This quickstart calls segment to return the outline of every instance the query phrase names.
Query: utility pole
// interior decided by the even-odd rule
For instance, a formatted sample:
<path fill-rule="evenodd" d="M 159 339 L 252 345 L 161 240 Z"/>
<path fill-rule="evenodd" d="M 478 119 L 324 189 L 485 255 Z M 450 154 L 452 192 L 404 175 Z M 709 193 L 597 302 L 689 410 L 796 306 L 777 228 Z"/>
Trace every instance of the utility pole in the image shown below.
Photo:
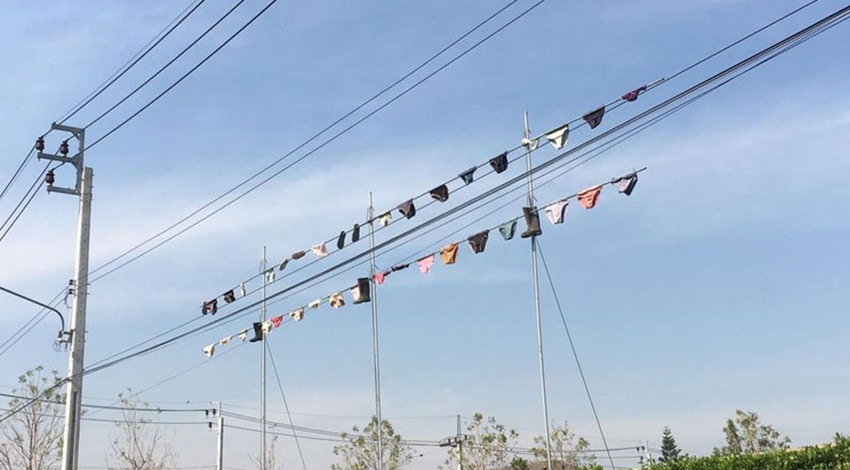
<path fill-rule="evenodd" d="M 267 427 L 266 422 L 266 346 L 267 334 L 263 329 L 262 346 L 260 349 L 262 350 L 261 363 L 261 421 L 262 425 L 261 440 L 261 470 L 266 470 L 267 461 L 266 448 L 267 441 L 266 436 Z M 266 299 L 267 295 L 266 288 L 268 283 L 267 268 L 267 253 L 265 245 L 263 248 L 263 256 L 261 266 L 261 273 L 263 280 L 263 292 L 261 318 L 261 323 L 265 329 L 267 313 Z"/>
<path fill-rule="evenodd" d="M 224 440 L 224 419 L 222 415 L 222 407 L 221 402 L 218 402 L 217 405 L 218 423 L 217 444 L 217 459 L 216 470 L 223 470 L 223 462 Z"/>
<path fill-rule="evenodd" d="M 442 439 L 438 442 L 438 447 L 450 447 L 458 449 L 458 470 L 463 470 L 463 442 L 468 436 L 463 435 L 461 432 L 461 424 L 460 415 L 457 415 L 457 428 L 456 435 L 447 437 Z"/>
<path fill-rule="evenodd" d="M 78 470 L 78 459 L 82 388 L 83 382 L 86 314 L 89 262 L 91 206 L 93 170 L 84 166 L 85 130 L 53 123 L 51 129 L 70 133 L 78 140 L 78 153 L 72 157 L 68 157 L 69 150 L 67 140 L 62 141 L 58 155 L 44 153 L 44 141 L 42 136 L 36 142 L 37 158 L 74 165 L 77 175 L 74 189 L 54 186 L 55 177 L 52 169 L 46 175 L 47 191 L 79 196 L 80 203 L 79 210 L 74 285 L 75 289 L 70 326 L 69 340 L 70 344 L 69 369 L 66 393 L 66 411 L 65 415 L 62 460 L 61 470 Z"/>
<path fill-rule="evenodd" d="M 458 470 L 463 470 L 463 440 L 461 432 L 461 423 L 460 416 L 458 413 L 457 418 L 457 438 L 459 449 Z"/>
<path fill-rule="evenodd" d="M 546 445 L 547 469 L 552 470 L 551 447 L 547 393 L 545 375 L 541 318 L 538 273 L 537 248 L 536 235 L 531 235 L 532 270 L 534 297 L 537 333 L 539 364 L 543 405 Z M 527 178 L 527 203 L 528 207 L 536 209 L 533 193 L 533 185 L 531 151 L 531 134 L 528 121 L 528 113 L 524 113 L 524 141 L 529 143 L 526 146 Z"/>
<path fill-rule="evenodd" d="M 378 447 L 377 451 L 378 463 L 378 470 L 383 470 L 383 436 L 380 376 L 380 355 L 378 321 L 378 312 L 377 283 L 375 282 L 376 266 L 374 227 L 374 215 L 373 196 L 370 190 L 369 199 L 369 207 L 367 213 L 367 217 L 370 227 L 370 270 L 372 323 L 374 374 L 374 383 L 376 407 L 376 415 L 378 423 Z"/>

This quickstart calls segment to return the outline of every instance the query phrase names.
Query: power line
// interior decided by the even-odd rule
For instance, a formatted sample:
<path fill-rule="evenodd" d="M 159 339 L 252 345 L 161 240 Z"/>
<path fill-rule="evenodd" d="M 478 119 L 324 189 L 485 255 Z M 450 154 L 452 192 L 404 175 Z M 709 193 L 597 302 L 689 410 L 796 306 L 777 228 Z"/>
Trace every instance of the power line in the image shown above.
<path fill-rule="evenodd" d="M 378 97 L 408 77 L 447 50 L 459 41 L 470 34 L 476 29 L 485 24 L 508 7 L 515 2 L 511 2 L 472 29 L 448 46 L 433 56 L 427 61 L 409 73 L 362 104 L 327 127 L 290 153 L 294 152 L 321 135 L 341 120 L 350 115 Z M 753 32 L 736 41 L 716 52 L 700 60 L 671 76 L 667 81 L 699 65 L 738 44 L 793 15 L 819 0 L 814 0 Z M 202 210 L 252 179 L 283 159 L 280 159 L 253 176 L 194 212 L 180 221 L 132 248 L 93 271 L 97 271 L 125 256 L 139 247 L 160 236 Z M 92 282 L 124 266 L 123 265 L 98 277 L 91 281 Z M 291 272 L 283 277 L 285 277 L 295 272 Z M 142 254 L 148 253 L 153 250 L 149 250 Z M 137 257 L 129 261 L 131 262 L 139 257 Z M 154 249 L 161 245 L 154 246 Z"/>
<path fill-rule="evenodd" d="M 238 2 L 179 53 L 159 69 L 151 76 L 139 85 L 127 95 L 83 127 L 88 128 L 95 124 L 133 96 L 163 72 L 193 47 L 244 3 L 245 0 L 239 0 Z M 108 135 L 124 125 L 160 98 L 167 93 L 223 47 L 232 38 L 239 34 L 240 30 L 200 63 L 193 68 L 182 77 L 163 92 L 125 121 L 107 134 Z M 86 147 L 87 150 L 95 145 L 107 136 L 102 136 L 101 138 Z"/>
<path fill-rule="evenodd" d="M 20 174 L 26 166 L 30 160 L 35 150 L 35 146 L 33 146 L 21 162 L 16 170 L 13 175 L 4 187 L 0 195 L 0 202 L 6 194 L 10 188 L 15 182 Z"/>
<path fill-rule="evenodd" d="M 459 206 L 450 210 L 382 243 L 373 249 L 380 249 L 442 219 L 467 206 L 478 202 L 515 183 L 526 176 L 551 166 L 563 159 L 646 118 L 682 99 L 733 73 L 737 74 L 708 89 L 695 98 L 691 98 L 691 102 L 723 86 L 829 29 L 845 21 L 850 10 L 849 5 L 785 38 L 687 89 L 585 142 L 492 189 L 481 194 Z M 138 356 L 143 355 L 173 343 L 182 338 L 178 336 L 161 342 L 153 346 L 86 370 L 85 374 L 99 371 Z M 326 275 L 368 254 L 366 251 L 321 272 L 301 282 L 275 293 L 271 297 L 280 296 L 306 283 Z M 217 324 L 250 308 L 255 307 L 255 303 L 219 318 L 197 329 L 199 331 L 211 328 Z M 0 422 L 5 420 L 34 401 L 33 400 L 1 418 Z M 66 379 L 42 393 L 45 394 L 69 379 Z"/>
<path fill-rule="evenodd" d="M 806 35 L 844 16 L 850 8 L 848 7 L 784 39 L 687 89 L 605 132 L 535 167 L 532 173 L 542 170 L 587 147 L 620 131 L 720 79 L 733 72 L 743 69 L 742 75 L 766 62 L 762 61 L 747 69 L 745 67 L 795 41 L 801 38 L 805 41 L 809 39 Z M 485 199 L 527 176 L 525 172 L 489 190 L 462 204 L 376 246 L 374 250 L 379 250 L 466 207 Z M 307 283 L 325 276 L 369 254 L 371 250 L 367 250 L 271 295 L 272 298 L 285 294 Z M 127 359 L 148 353 L 179 340 L 182 336 L 165 340 L 145 349 L 97 366 L 87 371 L 96 371 L 114 365 Z M 208 329 L 223 321 L 260 304 L 256 302 L 237 310 L 195 330 L 195 333 Z M 780 54 L 791 49 L 785 49 L 778 52 Z M 729 83 L 730 79 L 719 86 Z M 795 48 L 798 43 L 791 46 Z M 712 88 L 709 92 L 718 88 Z"/>
<path fill-rule="evenodd" d="M 102 410 L 146 412 L 163 413 L 188 413 L 203 412 L 208 414 L 213 408 L 161 408 L 139 407 L 87 404 L 80 405 L 85 408 Z M 19 400 L 23 399 L 27 400 L 33 397 L 4 393 L 0 393 L 0 397 L 4 397 Z M 36 401 L 47 403 L 61 405 L 65 403 L 63 400 L 54 400 L 40 399 Z"/>
<path fill-rule="evenodd" d="M 42 178 L 47 171 L 51 163 L 47 163 L 42 171 L 3 223 L 0 227 L 0 231 L 6 230 L 0 235 L 0 243 L 3 240 L 38 193 L 39 186 L 42 182 Z"/>
<path fill-rule="evenodd" d="M 104 140 L 128 123 L 155 103 L 173 89 L 216 54 L 247 28 L 277 2 L 277 0 L 271 0 L 268 4 L 256 14 L 247 22 L 203 59 L 177 80 L 138 110 L 90 144 L 84 150 L 88 150 Z M 99 120 L 118 105 L 116 105 L 87 125 L 87 128 Z M 226 16 L 246 0 L 240 0 L 231 10 L 227 12 Z M 225 18 L 223 16 L 213 27 Z"/>
<path fill-rule="evenodd" d="M 55 121 L 62 124 L 84 108 L 137 64 L 143 58 L 156 47 L 200 6 L 207 0 L 193 0 L 179 15 L 153 38 L 139 51 L 87 96 Z M 0 201 L 2 199 L 31 159 L 35 147 L 32 147 L 0 194 Z M 52 129 L 46 132 L 42 137 L 50 133 Z"/>
<path fill-rule="evenodd" d="M 57 120 L 61 124 L 70 119 L 99 96 L 130 70 L 154 49 L 199 8 L 206 0 L 193 0 L 166 28 L 159 32 L 155 37 L 130 59 L 100 85 L 91 93 L 79 103 Z"/>
<path fill-rule="evenodd" d="M 488 22 L 515 2 L 511 2 L 430 58 L 424 63 L 334 122 L 277 160 L 178 221 L 143 241 L 97 268 L 94 273 L 119 260 L 175 228 L 267 171 L 305 146 L 326 132 L 337 124 L 410 76 L 477 29 Z M 93 281 L 120 269 L 165 244 L 206 220 L 271 180 L 353 128 L 440 71 L 538 6 L 542 1 L 533 5 L 527 10 L 465 51 L 448 63 L 401 93 L 380 107 L 323 143 L 295 161 L 242 193 L 222 206 L 145 251 L 92 280 Z M 820 0 L 813 0 L 715 52 L 675 73 L 662 81 L 667 82 L 728 50 L 810 6 Z M 326 243 L 334 240 L 330 238 Z"/>
<path fill-rule="evenodd" d="M 429 64 L 459 42 L 490 21 L 518 0 L 512 1 L 408 73 L 339 118 L 332 123 L 273 162 L 173 224 L 138 244 L 92 271 L 94 273 L 119 260 L 172 230 L 214 204 L 265 173 L 312 142 L 338 124 L 375 100 Z M 547 0 L 541 0 L 495 31 L 465 50 L 459 55 L 415 83 L 394 97 L 296 160 L 248 189 L 182 230 L 125 262 L 92 280 L 92 282 L 121 268 L 147 254 L 201 223 L 283 173 L 296 164 L 337 139 L 382 110 L 446 68 L 494 36 Z"/>

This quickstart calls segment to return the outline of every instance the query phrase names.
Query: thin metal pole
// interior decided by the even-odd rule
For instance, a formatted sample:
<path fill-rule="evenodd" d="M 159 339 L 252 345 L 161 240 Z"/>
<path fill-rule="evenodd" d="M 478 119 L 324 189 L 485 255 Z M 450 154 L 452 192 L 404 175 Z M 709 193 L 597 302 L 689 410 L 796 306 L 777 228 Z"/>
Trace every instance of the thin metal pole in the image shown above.
<path fill-rule="evenodd" d="M 457 416 L 457 439 L 459 452 L 458 461 L 458 470 L 463 470 L 463 437 L 461 431 L 461 421 L 459 413 Z"/>
<path fill-rule="evenodd" d="M 266 453 L 267 451 L 266 447 L 267 443 L 266 434 L 267 429 L 266 418 L 266 357 L 267 357 L 265 344 L 266 338 L 266 334 L 263 330 L 261 361 L 261 420 L 262 424 L 261 441 L 261 470 L 266 470 L 267 457 Z M 265 245 L 263 249 L 262 267 L 261 267 L 263 282 L 263 291 L 261 318 L 262 325 L 265 325 L 267 313 L 266 302 L 267 293 L 266 292 L 268 281 L 266 273 L 267 267 L 267 253 Z"/>
<path fill-rule="evenodd" d="M 538 350 L 543 406 L 546 442 L 547 466 L 547 470 L 552 470 L 550 434 L 548 404 L 545 374 L 540 303 L 538 274 L 537 245 L 536 236 L 531 236 L 532 271 L 536 322 L 538 345 Z M 526 145 L 526 149 L 527 175 L 528 207 L 535 207 L 533 192 L 532 165 L 530 145 Z M 524 137 L 529 140 L 531 136 L 528 119 L 527 111 L 524 115 Z"/>
<path fill-rule="evenodd" d="M 374 362 L 374 380 L 376 413 L 378 429 L 378 470 L 383 470 L 383 422 L 382 418 L 381 401 L 380 370 L 380 355 L 378 321 L 378 312 L 377 283 L 375 282 L 376 264 L 374 229 L 374 215 L 373 196 L 370 190 L 369 197 L 369 207 L 367 213 L 367 219 L 370 225 L 370 249 L 371 253 L 370 272 L 372 320 L 373 352 Z"/>
<path fill-rule="evenodd" d="M 217 461 L 216 470 L 223 470 L 223 462 L 224 440 L 224 419 L 222 415 L 222 409 L 221 402 L 218 402 L 217 406 L 218 416 L 218 425 L 217 448 Z"/>

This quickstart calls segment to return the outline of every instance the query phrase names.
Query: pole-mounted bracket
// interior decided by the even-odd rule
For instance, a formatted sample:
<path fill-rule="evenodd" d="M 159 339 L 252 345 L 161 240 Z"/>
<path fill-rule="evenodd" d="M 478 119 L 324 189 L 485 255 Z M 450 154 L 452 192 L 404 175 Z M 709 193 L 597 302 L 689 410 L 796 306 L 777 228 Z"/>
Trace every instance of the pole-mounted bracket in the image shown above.
<path fill-rule="evenodd" d="M 58 341 L 61 343 L 66 342 L 70 342 L 72 332 L 65 330 L 65 321 L 63 315 L 56 309 L 48 305 L 16 292 L 0 286 L 0 290 L 32 303 L 56 313 L 59 317 L 61 325 L 61 328 L 58 334 Z"/>
<path fill-rule="evenodd" d="M 69 163 L 74 166 L 77 171 L 77 177 L 75 189 L 58 187 L 48 184 L 47 189 L 48 192 L 53 192 L 81 196 L 82 176 L 84 169 L 83 153 L 85 149 L 84 144 L 85 129 L 53 123 L 50 129 L 63 131 L 71 133 L 79 142 L 79 151 L 72 157 L 47 153 L 39 150 L 36 157 L 40 160 L 56 161 L 65 164 Z M 67 146 L 65 146 L 65 153 L 67 153 Z"/>

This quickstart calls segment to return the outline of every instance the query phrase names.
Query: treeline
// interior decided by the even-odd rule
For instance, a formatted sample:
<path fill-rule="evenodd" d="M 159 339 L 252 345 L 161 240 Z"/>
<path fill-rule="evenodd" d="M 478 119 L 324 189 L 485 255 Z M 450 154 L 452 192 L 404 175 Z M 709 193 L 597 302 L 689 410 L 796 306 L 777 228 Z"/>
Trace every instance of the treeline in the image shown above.
<path fill-rule="evenodd" d="M 709 457 L 686 457 L 673 461 L 648 466 L 647 470 L 850 470 L 850 438 L 836 434 L 834 442 L 830 444 L 792 449 L 783 448 L 756 453 L 722 454 L 718 453 Z"/>

